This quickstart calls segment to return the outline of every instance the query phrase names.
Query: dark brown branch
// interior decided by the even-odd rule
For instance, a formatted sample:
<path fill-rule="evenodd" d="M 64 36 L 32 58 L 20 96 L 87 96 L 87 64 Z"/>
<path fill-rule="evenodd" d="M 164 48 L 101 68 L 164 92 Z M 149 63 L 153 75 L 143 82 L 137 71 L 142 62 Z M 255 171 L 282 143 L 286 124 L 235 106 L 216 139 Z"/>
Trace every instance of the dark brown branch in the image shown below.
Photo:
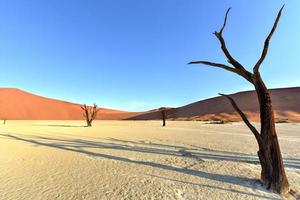
<path fill-rule="evenodd" d="M 206 61 L 193 61 L 188 63 L 189 64 L 202 64 L 211 66 L 220 68 L 236 73 L 237 70 L 236 69 L 231 67 L 224 64 L 217 63 Z"/>
<path fill-rule="evenodd" d="M 97 114 L 97 112 L 101 109 L 99 108 L 98 108 L 97 104 L 94 103 L 93 108 L 92 106 L 88 106 L 85 104 L 81 105 L 81 109 L 84 111 L 83 116 L 84 116 L 87 123 L 87 127 L 93 126 L 92 125 L 92 123 L 95 118 L 96 118 Z"/>
<path fill-rule="evenodd" d="M 91 119 L 94 120 L 95 119 L 97 114 L 100 109 L 101 108 L 98 108 L 97 104 L 94 104 L 93 109 L 92 113 L 91 111 L 92 114 Z"/>
<path fill-rule="evenodd" d="M 217 31 L 214 33 L 220 42 L 221 44 L 221 48 L 223 52 L 227 58 L 229 63 L 232 64 L 233 67 L 222 64 L 212 62 L 204 61 L 194 61 L 187 64 L 203 64 L 215 67 L 217 67 L 225 69 L 225 70 L 233 72 L 241 76 L 251 83 L 253 84 L 254 83 L 252 77 L 253 74 L 245 69 L 241 64 L 232 57 L 226 46 L 226 44 L 222 34 L 226 26 L 227 22 L 228 14 L 231 8 L 229 8 L 226 13 L 223 25 L 218 33 Z"/>
<path fill-rule="evenodd" d="M 224 64 L 217 63 L 206 61 L 193 61 L 188 63 L 189 64 L 202 64 L 215 67 L 224 69 L 228 71 L 230 71 L 239 75 L 240 75 L 250 82 L 252 83 L 253 82 L 251 76 L 252 78 L 252 74 L 249 72 L 245 70 L 239 69 L 234 68 Z"/>
<path fill-rule="evenodd" d="M 235 110 L 236 110 L 243 120 L 244 122 L 252 132 L 256 138 L 259 143 L 262 142 L 261 136 L 260 135 L 256 128 L 251 124 L 246 116 L 239 108 L 234 100 L 228 95 L 223 94 L 219 93 L 219 95 L 226 97 L 230 102 Z"/>
<path fill-rule="evenodd" d="M 85 104 L 80 106 L 82 110 L 85 110 L 86 109 L 86 105 Z"/>
<path fill-rule="evenodd" d="M 227 21 L 228 14 L 231 8 L 230 6 L 226 12 L 223 25 L 219 32 L 219 33 L 221 36 L 226 25 Z"/>
<path fill-rule="evenodd" d="M 277 15 L 276 19 L 271 30 L 271 31 L 267 37 L 264 43 L 264 47 L 260 58 L 256 64 L 255 65 L 253 69 L 254 74 L 258 74 L 259 70 L 259 68 L 263 62 L 267 54 L 270 40 L 276 29 L 281 16 L 282 11 L 284 7 L 284 4 L 279 11 Z"/>
<path fill-rule="evenodd" d="M 215 31 L 214 33 L 216 37 L 217 37 L 221 44 L 221 48 L 223 52 L 227 58 L 229 63 L 231 63 L 234 67 L 238 69 L 242 69 L 246 71 L 244 67 L 237 61 L 232 57 L 226 46 L 225 40 L 224 39 L 222 35 L 223 31 L 225 28 L 227 21 L 228 14 L 231 8 L 228 8 L 228 9 L 225 15 L 224 22 L 223 26 L 222 27 L 219 32 Z"/>

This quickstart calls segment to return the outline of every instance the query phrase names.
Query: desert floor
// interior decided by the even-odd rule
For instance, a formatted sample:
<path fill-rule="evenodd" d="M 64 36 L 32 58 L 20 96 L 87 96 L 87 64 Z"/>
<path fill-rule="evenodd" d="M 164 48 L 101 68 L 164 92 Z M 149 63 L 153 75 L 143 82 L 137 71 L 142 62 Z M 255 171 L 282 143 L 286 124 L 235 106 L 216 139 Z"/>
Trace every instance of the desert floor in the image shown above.
<path fill-rule="evenodd" d="M 5 125 L 0 124 L 0 199 L 115 199 L 278 199 L 283 198 L 264 189 L 259 183 L 260 169 L 256 155 L 257 145 L 254 137 L 243 123 L 225 124 L 206 124 L 202 122 L 167 122 L 167 127 L 162 127 L 160 121 L 95 121 L 94 126 L 90 128 L 84 127 L 84 121 L 7 121 Z M 277 130 L 291 187 L 296 191 L 300 191 L 300 124 L 277 124 Z"/>

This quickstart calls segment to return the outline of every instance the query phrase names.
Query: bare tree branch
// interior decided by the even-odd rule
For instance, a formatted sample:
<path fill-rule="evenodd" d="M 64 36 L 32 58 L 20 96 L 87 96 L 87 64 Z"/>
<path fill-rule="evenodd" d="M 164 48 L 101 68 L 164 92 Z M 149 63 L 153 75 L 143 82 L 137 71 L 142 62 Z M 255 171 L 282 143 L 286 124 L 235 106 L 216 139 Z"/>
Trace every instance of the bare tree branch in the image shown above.
<path fill-rule="evenodd" d="M 190 64 L 202 64 L 215 67 L 224 69 L 231 72 L 235 73 L 243 77 L 250 82 L 253 83 L 252 78 L 252 74 L 249 72 L 245 70 L 239 69 L 234 68 L 224 64 L 217 63 L 206 61 L 194 61 L 187 63 Z"/>
<path fill-rule="evenodd" d="M 93 108 L 92 106 L 88 106 L 85 104 L 81 105 L 82 110 L 84 111 L 83 116 L 84 116 L 87 123 L 87 126 L 92 126 L 92 123 L 95 118 L 96 118 L 97 114 L 97 112 L 101 109 L 99 108 L 98 108 L 97 104 L 94 103 Z"/>
<path fill-rule="evenodd" d="M 225 29 L 226 23 L 227 25 L 227 20 L 228 14 L 231 8 L 228 8 L 228 10 L 226 12 L 223 25 L 218 33 L 216 30 L 214 33 L 216 37 L 217 37 L 221 44 L 221 48 L 223 52 L 227 58 L 229 63 L 231 63 L 234 67 L 238 69 L 242 69 L 245 70 L 245 68 L 236 60 L 232 57 L 226 46 L 226 44 L 222 34 L 224 29 Z"/>
<path fill-rule="evenodd" d="M 226 25 L 227 21 L 228 14 L 231 9 L 231 7 L 229 7 L 226 12 L 223 25 L 219 32 L 219 33 L 221 36 Z"/>
<path fill-rule="evenodd" d="M 80 106 L 82 110 L 85 110 L 86 106 L 86 104 Z"/>
<path fill-rule="evenodd" d="M 210 66 L 222 68 L 228 71 L 230 71 L 240 75 L 250 82 L 251 83 L 253 83 L 252 77 L 252 73 L 248 71 L 236 60 L 232 57 L 226 46 L 226 44 L 222 34 L 226 26 L 227 22 L 228 14 L 231 8 L 229 8 L 226 13 L 225 16 L 223 25 L 218 33 L 217 31 L 213 34 L 215 34 L 219 41 L 221 45 L 221 48 L 223 52 L 227 58 L 229 63 L 232 64 L 233 67 L 222 64 L 205 61 L 196 61 L 188 63 L 190 64 L 201 64 L 210 65 Z"/>
<path fill-rule="evenodd" d="M 253 69 L 253 72 L 256 74 L 258 74 L 259 70 L 259 68 L 264 60 L 267 54 L 270 40 L 276 29 L 281 16 L 282 11 L 285 5 L 283 5 L 279 11 L 277 15 L 276 19 L 271 30 L 271 31 L 267 37 L 264 43 L 264 47 L 260 58 L 256 64 L 255 65 Z"/>
<path fill-rule="evenodd" d="M 230 102 L 235 110 L 236 110 L 243 120 L 244 122 L 252 132 L 256 138 L 258 142 L 261 142 L 262 140 L 260 135 L 256 128 L 251 124 L 246 116 L 239 108 L 234 100 L 228 95 L 223 94 L 219 93 L 219 95 L 226 97 Z"/>
<path fill-rule="evenodd" d="M 94 103 L 93 110 L 91 113 L 92 113 L 91 118 L 93 120 L 96 118 L 97 114 L 100 109 L 101 108 L 98 108 L 97 104 Z"/>
<path fill-rule="evenodd" d="M 237 70 L 236 69 L 224 64 L 217 63 L 206 61 L 194 61 L 187 63 L 190 64 L 202 64 L 211 66 L 220 68 L 236 73 Z"/>

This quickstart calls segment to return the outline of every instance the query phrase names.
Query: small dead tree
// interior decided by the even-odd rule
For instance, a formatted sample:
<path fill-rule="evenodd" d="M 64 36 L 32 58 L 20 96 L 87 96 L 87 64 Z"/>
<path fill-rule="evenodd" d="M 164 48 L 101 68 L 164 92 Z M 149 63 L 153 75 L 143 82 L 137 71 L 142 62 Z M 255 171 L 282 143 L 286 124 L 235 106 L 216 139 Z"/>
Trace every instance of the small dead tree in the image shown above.
<path fill-rule="evenodd" d="M 229 100 L 234 108 L 239 114 L 245 123 L 254 135 L 258 144 L 259 149 L 258 154 L 261 166 L 261 181 L 268 189 L 272 189 L 281 194 L 287 193 L 289 190 L 289 183 L 285 171 L 279 144 L 276 132 L 275 126 L 274 113 L 269 92 L 260 74 L 259 69 L 267 54 L 270 41 L 280 19 L 284 5 L 279 11 L 270 33 L 265 40 L 261 56 L 254 66 L 253 68 L 253 72 L 246 70 L 243 65 L 233 58 L 226 46 L 226 44 L 222 34 L 227 22 L 227 18 L 230 8 L 226 11 L 224 22 L 219 32 L 214 33 L 221 45 L 221 49 L 227 58 L 230 65 L 228 65 L 206 61 L 196 61 L 188 63 L 190 64 L 202 64 L 223 69 L 241 76 L 253 85 L 256 91 L 259 103 L 261 128 L 259 132 L 249 121 L 244 113 L 239 108 L 231 96 L 221 94 Z"/>
<path fill-rule="evenodd" d="M 85 104 L 84 103 L 81 107 L 81 108 L 84 112 L 84 114 L 83 114 L 85 118 L 87 125 L 87 127 L 91 127 L 92 125 L 93 120 L 96 118 L 97 114 L 97 112 L 101 109 L 95 104 L 92 106 L 94 107 L 88 106 Z"/>
<path fill-rule="evenodd" d="M 166 126 L 166 121 L 169 115 L 170 115 L 171 109 L 172 108 L 167 108 L 163 107 L 158 110 L 160 110 L 163 123 L 163 126 Z"/>
<path fill-rule="evenodd" d="M 164 126 L 166 126 L 167 113 L 167 109 L 163 108 L 161 109 L 160 109 L 162 117 L 163 125 Z"/>

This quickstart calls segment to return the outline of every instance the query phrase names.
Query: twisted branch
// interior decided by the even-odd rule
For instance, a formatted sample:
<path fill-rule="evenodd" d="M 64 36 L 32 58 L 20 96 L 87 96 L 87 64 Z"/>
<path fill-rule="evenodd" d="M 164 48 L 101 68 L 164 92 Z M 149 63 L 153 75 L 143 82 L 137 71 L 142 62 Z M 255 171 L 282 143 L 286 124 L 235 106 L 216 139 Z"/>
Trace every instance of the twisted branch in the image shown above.
<path fill-rule="evenodd" d="M 276 29 L 281 16 L 282 11 L 284 7 L 284 4 L 279 11 L 277 15 L 276 19 L 271 30 L 271 31 L 267 37 L 264 43 L 264 47 L 260 58 L 256 64 L 255 65 L 253 69 L 254 74 L 258 74 L 259 72 L 259 68 L 264 60 L 267 54 L 270 40 Z"/>
<path fill-rule="evenodd" d="M 261 142 L 262 140 L 261 136 L 259 132 L 257 130 L 249 121 L 246 116 L 240 109 L 237 105 L 235 101 L 234 102 L 233 98 L 228 95 L 223 94 L 219 93 L 219 95 L 226 97 L 230 102 L 231 103 L 233 107 L 239 115 L 240 115 L 244 122 L 252 132 L 256 138 L 258 142 Z"/>

